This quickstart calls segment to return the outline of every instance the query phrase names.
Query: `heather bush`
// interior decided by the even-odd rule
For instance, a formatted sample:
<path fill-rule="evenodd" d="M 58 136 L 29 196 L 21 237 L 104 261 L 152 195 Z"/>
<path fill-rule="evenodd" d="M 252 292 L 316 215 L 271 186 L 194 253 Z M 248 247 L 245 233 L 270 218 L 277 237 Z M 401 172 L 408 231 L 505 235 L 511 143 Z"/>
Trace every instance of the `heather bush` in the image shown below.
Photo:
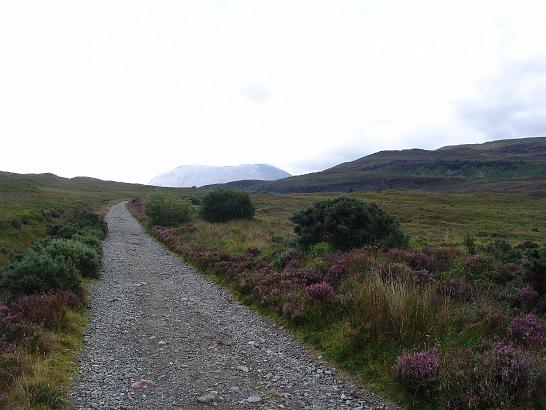
<path fill-rule="evenodd" d="M 439 350 L 435 348 L 413 353 L 405 353 L 397 358 L 393 370 L 395 379 L 406 389 L 411 393 L 415 395 L 432 396 L 435 392 L 441 365 L 441 356 Z"/>
<path fill-rule="evenodd" d="M 441 289 L 442 293 L 446 295 L 450 300 L 455 301 L 468 301 L 471 299 L 473 291 L 473 287 L 471 283 L 463 278 L 454 278 L 448 280 L 442 284 Z"/>
<path fill-rule="evenodd" d="M 61 257 L 76 267 L 82 276 L 95 278 L 99 276 L 100 264 L 101 260 L 99 254 L 91 247 L 82 242 L 70 239 L 71 240 L 62 240 L 54 239 L 46 242 L 44 246 L 45 253 L 46 252 L 54 257 Z"/>
<path fill-rule="evenodd" d="M 367 245 L 373 245 L 389 247 L 397 246 L 402 248 L 408 244 L 408 237 L 400 228 L 398 222 L 390 215 L 373 203 L 365 203 L 354 198 L 342 196 L 335 198 L 318 201 L 309 207 L 294 214 L 291 219 L 295 226 L 294 230 L 298 237 L 298 243 L 306 248 L 317 243 L 326 242 L 336 249 L 346 250 Z"/>
<path fill-rule="evenodd" d="M 531 314 L 524 317 L 514 317 L 507 328 L 507 335 L 516 343 L 526 346 L 535 346 L 542 347 L 546 339 L 546 325 L 540 322 L 537 316 Z"/>
<path fill-rule="evenodd" d="M 289 291 L 286 295 L 286 301 L 282 308 L 282 314 L 297 323 L 303 322 L 305 318 L 308 311 L 308 298 L 306 294 L 298 290 Z"/>
<path fill-rule="evenodd" d="M 479 373 L 479 388 L 477 392 L 484 407 L 503 407 L 528 401 L 536 390 L 537 379 L 540 374 L 539 365 L 533 356 L 518 347 L 506 342 L 498 341 L 493 343 L 491 347 L 483 353 L 483 357 Z"/>
<path fill-rule="evenodd" d="M 338 287 L 342 279 L 347 276 L 350 272 L 350 267 L 348 258 L 344 256 L 340 256 L 332 261 L 325 276 L 325 278 L 329 284 L 336 288 Z"/>
<path fill-rule="evenodd" d="M 144 203 L 142 199 L 136 198 L 127 203 L 127 207 L 131 214 L 141 222 L 145 220 Z"/>
<path fill-rule="evenodd" d="M 310 285 L 305 288 L 307 294 L 313 299 L 321 301 L 325 301 L 329 300 L 333 297 L 334 291 L 331 285 L 324 281 L 323 282 L 317 283 Z"/>
<path fill-rule="evenodd" d="M 255 206 L 247 192 L 221 189 L 208 192 L 203 198 L 200 213 L 201 217 L 207 221 L 212 222 L 226 222 L 230 220 L 241 219 L 252 219 L 255 213 Z"/>
<path fill-rule="evenodd" d="M 7 391 L 9 388 L 25 370 L 26 364 L 22 353 L 15 345 L 2 340 L 0 335 L 0 407 L 2 407 L 2 392 Z"/>
<path fill-rule="evenodd" d="M 193 209 L 190 203 L 186 201 L 178 201 L 168 197 L 158 194 L 153 194 L 144 202 L 144 211 L 151 225 L 174 226 L 189 222 L 193 219 Z"/>
<path fill-rule="evenodd" d="M 497 335 L 504 334 L 507 325 L 510 319 L 506 313 L 499 309 L 489 305 L 485 305 L 477 309 L 475 314 L 480 318 L 481 322 L 481 328 L 485 331 L 487 335 Z"/>
<path fill-rule="evenodd" d="M 415 270 L 425 270 L 433 273 L 437 273 L 445 271 L 450 267 L 452 260 L 460 255 L 460 251 L 454 250 L 452 248 L 440 249 L 425 248 L 420 251 L 412 251 L 400 249 L 390 249 L 388 254 L 391 259 L 406 263 Z"/>
<path fill-rule="evenodd" d="M 54 256 L 49 253 L 43 248 L 37 248 L 25 252 L 20 260 L 11 260 L 5 267 L 0 270 L 0 288 L 8 292 L 13 295 L 18 295 L 34 293 L 45 293 L 51 290 L 60 289 L 68 290 L 78 294 L 81 294 L 81 277 L 79 272 L 73 264 L 61 255 Z"/>
<path fill-rule="evenodd" d="M 369 270 L 374 250 L 368 246 L 364 248 L 352 250 L 343 254 L 342 258 L 344 262 L 347 273 L 351 273 L 364 272 Z"/>
<path fill-rule="evenodd" d="M 442 408 L 453 409 L 528 408 L 540 391 L 540 380 L 543 375 L 543 369 L 539 361 L 530 353 L 512 344 L 498 340 L 482 343 L 471 349 L 465 348 L 455 350 L 444 355 L 445 362 L 441 369 L 439 377 L 440 381 L 438 398 Z"/>
<path fill-rule="evenodd" d="M 539 294 L 531 285 L 527 285 L 517 290 L 518 296 L 522 307 L 527 308 L 531 307 L 539 300 Z"/>
<path fill-rule="evenodd" d="M 44 326 L 51 329 L 61 327 L 66 324 L 67 316 L 67 308 L 76 308 L 79 304 L 79 299 L 75 294 L 64 291 L 58 291 L 47 294 L 35 294 L 26 296 L 18 300 L 12 307 L 13 312 L 22 320 L 31 323 Z"/>
<path fill-rule="evenodd" d="M 1 337 L 0 344 L 8 343 L 20 346 L 31 352 L 44 352 L 50 349 L 51 342 L 51 338 L 43 332 L 42 327 L 26 321 L 14 311 L 5 305 L 0 304 L 0 333 Z"/>

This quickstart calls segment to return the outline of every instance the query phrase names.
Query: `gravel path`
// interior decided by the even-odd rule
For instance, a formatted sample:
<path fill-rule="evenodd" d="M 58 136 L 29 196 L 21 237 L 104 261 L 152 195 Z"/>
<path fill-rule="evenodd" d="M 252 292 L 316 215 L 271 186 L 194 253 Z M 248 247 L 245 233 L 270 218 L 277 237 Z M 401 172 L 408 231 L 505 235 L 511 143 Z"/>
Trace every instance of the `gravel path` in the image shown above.
<path fill-rule="evenodd" d="M 138 222 L 129 214 L 123 202 L 111 208 L 106 218 L 110 231 L 104 243 L 103 275 L 93 286 L 90 298 L 91 318 L 80 357 L 80 367 L 71 396 L 76 408 L 124 409 L 191 408 L 307 408 L 311 409 L 350 408 L 387 408 L 384 401 L 352 385 L 345 376 L 328 367 L 324 361 L 295 342 L 287 332 L 237 302 L 229 293 L 189 267 L 143 232 Z M 143 379 L 154 383 L 141 388 L 132 384 Z"/>

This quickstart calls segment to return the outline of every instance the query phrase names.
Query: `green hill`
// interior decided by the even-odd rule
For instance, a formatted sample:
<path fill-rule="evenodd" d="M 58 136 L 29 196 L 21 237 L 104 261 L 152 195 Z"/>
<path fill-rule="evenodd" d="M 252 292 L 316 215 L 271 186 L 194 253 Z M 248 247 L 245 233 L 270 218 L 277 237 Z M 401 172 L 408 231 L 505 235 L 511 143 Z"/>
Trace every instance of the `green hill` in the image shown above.
<path fill-rule="evenodd" d="M 434 150 L 413 149 L 396 151 L 381 151 L 353 161 L 344 163 L 320 172 L 286 178 L 281 180 L 269 182 L 261 181 L 237 181 L 223 186 L 261 192 L 276 192 L 280 193 L 299 192 L 327 192 L 366 191 L 388 189 L 413 189 L 431 191 L 481 191 L 524 192 L 540 196 L 546 195 L 546 137 L 494 141 L 480 144 L 449 146 Z"/>

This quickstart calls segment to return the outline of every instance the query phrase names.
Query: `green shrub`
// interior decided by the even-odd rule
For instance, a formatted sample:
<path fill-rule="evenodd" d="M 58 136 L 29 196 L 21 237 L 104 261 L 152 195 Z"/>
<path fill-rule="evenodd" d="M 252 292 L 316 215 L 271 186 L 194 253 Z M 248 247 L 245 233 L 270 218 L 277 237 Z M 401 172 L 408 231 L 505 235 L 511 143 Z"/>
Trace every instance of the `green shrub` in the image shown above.
<path fill-rule="evenodd" d="M 210 222 L 224 222 L 236 219 L 252 219 L 255 212 L 255 207 L 249 195 L 244 192 L 231 190 L 219 189 L 210 192 L 203 197 L 201 210 L 200 213 L 202 218 Z"/>
<path fill-rule="evenodd" d="M 187 200 L 193 205 L 201 205 L 202 202 L 200 198 L 196 196 L 192 195 L 188 197 L 187 196 Z"/>
<path fill-rule="evenodd" d="M 408 237 L 400 228 L 398 222 L 374 203 L 365 203 L 357 199 L 344 196 L 318 201 L 309 207 L 294 214 L 291 219 L 296 225 L 294 230 L 298 236 L 298 242 L 305 247 L 321 242 L 327 242 L 335 248 L 345 250 L 370 244 L 379 246 L 392 247 L 405 247 L 408 243 Z"/>
<path fill-rule="evenodd" d="M 497 239 L 485 245 L 483 249 L 484 252 L 489 255 L 500 261 L 507 262 L 515 262 L 520 260 L 522 255 L 518 250 L 513 248 L 507 240 L 503 239 Z"/>
<path fill-rule="evenodd" d="M 530 251 L 525 265 L 524 278 L 538 293 L 542 295 L 546 294 L 546 246 L 541 248 Z"/>
<path fill-rule="evenodd" d="M 87 245 L 95 250 L 99 256 L 102 256 L 102 241 L 99 236 L 98 236 L 92 231 L 82 231 L 82 233 L 78 233 L 72 236 L 71 240 L 77 241 Z"/>
<path fill-rule="evenodd" d="M 10 223 L 11 223 L 12 227 L 14 227 L 16 229 L 20 229 L 23 223 L 21 219 L 18 217 L 16 217 L 12 219 Z"/>
<path fill-rule="evenodd" d="M 332 251 L 330 244 L 329 244 L 325 242 L 320 242 L 310 246 L 308 251 L 309 255 L 315 257 L 324 255 Z"/>
<path fill-rule="evenodd" d="M 108 232 L 108 228 L 106 223 L 101 216 L 93 212 L 83 210 L 75 213 L 71 218 L 76 221 L 82 231 L 91 230 L 101 232 L 100 236 L 101 240 L 105 238 Z"/>
<path fill-rule="evenodd" d="M 73 264 L 61 256 L 54 256 L 47 252 L 42 246 L 25 252 L 20 260 L 13 260 L 6 266 L 0 270 L 0 289 L 3 289 L 13 295 L 29 294 L 39 292 L 47 292 L 51 290 L 62 289 L 68 290 L 78 294 L 81 292 L 81 277 L 79 272 Z"/>
<path fill-rule="evenodd" d="M 186 201 L 177 201 L 159 194 L 154 194 L 144 202 L 144 209 L 145 213 L 148 218 L 151 225 L 175 226 L 183 223 L 190 222 L 193 218 L 193 210 L 191 205 Z"/>
<path fill-rule="evenodd" d="M 107 231 L 107 224 L 100 216 L 92 212 L 84 211 L 78 211 L 71 215 L 64 223 L 53 225 L 48 229 L 48 235 L 60 238 L 69 239 L 76 234 L 84 234 L 90 232 L 102 240 L 106 237 Z"/>
<path fill-rule="evenodd" d="M 54 257 L 62 257 L 68 262 L 73 264 L 78 269 L 82 276 L 98 278 L 100 267 L 100 256 L 92 247 L 80 241 L 69 239 L 71 240 L 66 240 L 54 239 L 47 242 L 44 248 L 47 253 Z"/>
<path fill-rule="evenodd" d="M 53 225 L 48 228 L 48 235 L 59 238 L 69 239 L 80 230 L 79 224 L 74 223 L 64 223 L 58 224 Z"/>

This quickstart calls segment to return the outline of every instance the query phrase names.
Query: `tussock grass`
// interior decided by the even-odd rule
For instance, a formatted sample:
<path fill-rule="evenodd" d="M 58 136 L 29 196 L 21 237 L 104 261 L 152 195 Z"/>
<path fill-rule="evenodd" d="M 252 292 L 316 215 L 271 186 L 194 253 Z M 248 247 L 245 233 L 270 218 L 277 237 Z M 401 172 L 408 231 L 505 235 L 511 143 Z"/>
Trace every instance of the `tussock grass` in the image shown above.
<path fill-rule="evenodd" d="M 355 333 L 353 337 L 354 343 L 357 347 L 363 347 L 370 343 L 388 343 L 404 347 L 417 347 L 429 345 L 440 338 L 448 323 L 449 315 L 447 300 L 439 296 L 435 285 L 422 286 L 410 281 L 385 281 L 378 274 L 373 274 L 368 278 L 349 279 L 351 289 L 348 292 L 352 300 L 349 312 Z"/>
<path fill-rule="evenodd" d="M 189 240 L 195 241 L 207 247 L 219 247 L 233 254 L 242 254 L 247 249 L 253 247 L 259 248 L 263 254 L 268 254 L 275 250 L 289 238 L 293 235 L 289 224 L 271 217 L 263 216 L 258 216 L 251 220 L 234 220 L 224 223 L 212 223 L 201 220 L 195 221 L 196 231 L 189 233 L 181 233 Z"/>

